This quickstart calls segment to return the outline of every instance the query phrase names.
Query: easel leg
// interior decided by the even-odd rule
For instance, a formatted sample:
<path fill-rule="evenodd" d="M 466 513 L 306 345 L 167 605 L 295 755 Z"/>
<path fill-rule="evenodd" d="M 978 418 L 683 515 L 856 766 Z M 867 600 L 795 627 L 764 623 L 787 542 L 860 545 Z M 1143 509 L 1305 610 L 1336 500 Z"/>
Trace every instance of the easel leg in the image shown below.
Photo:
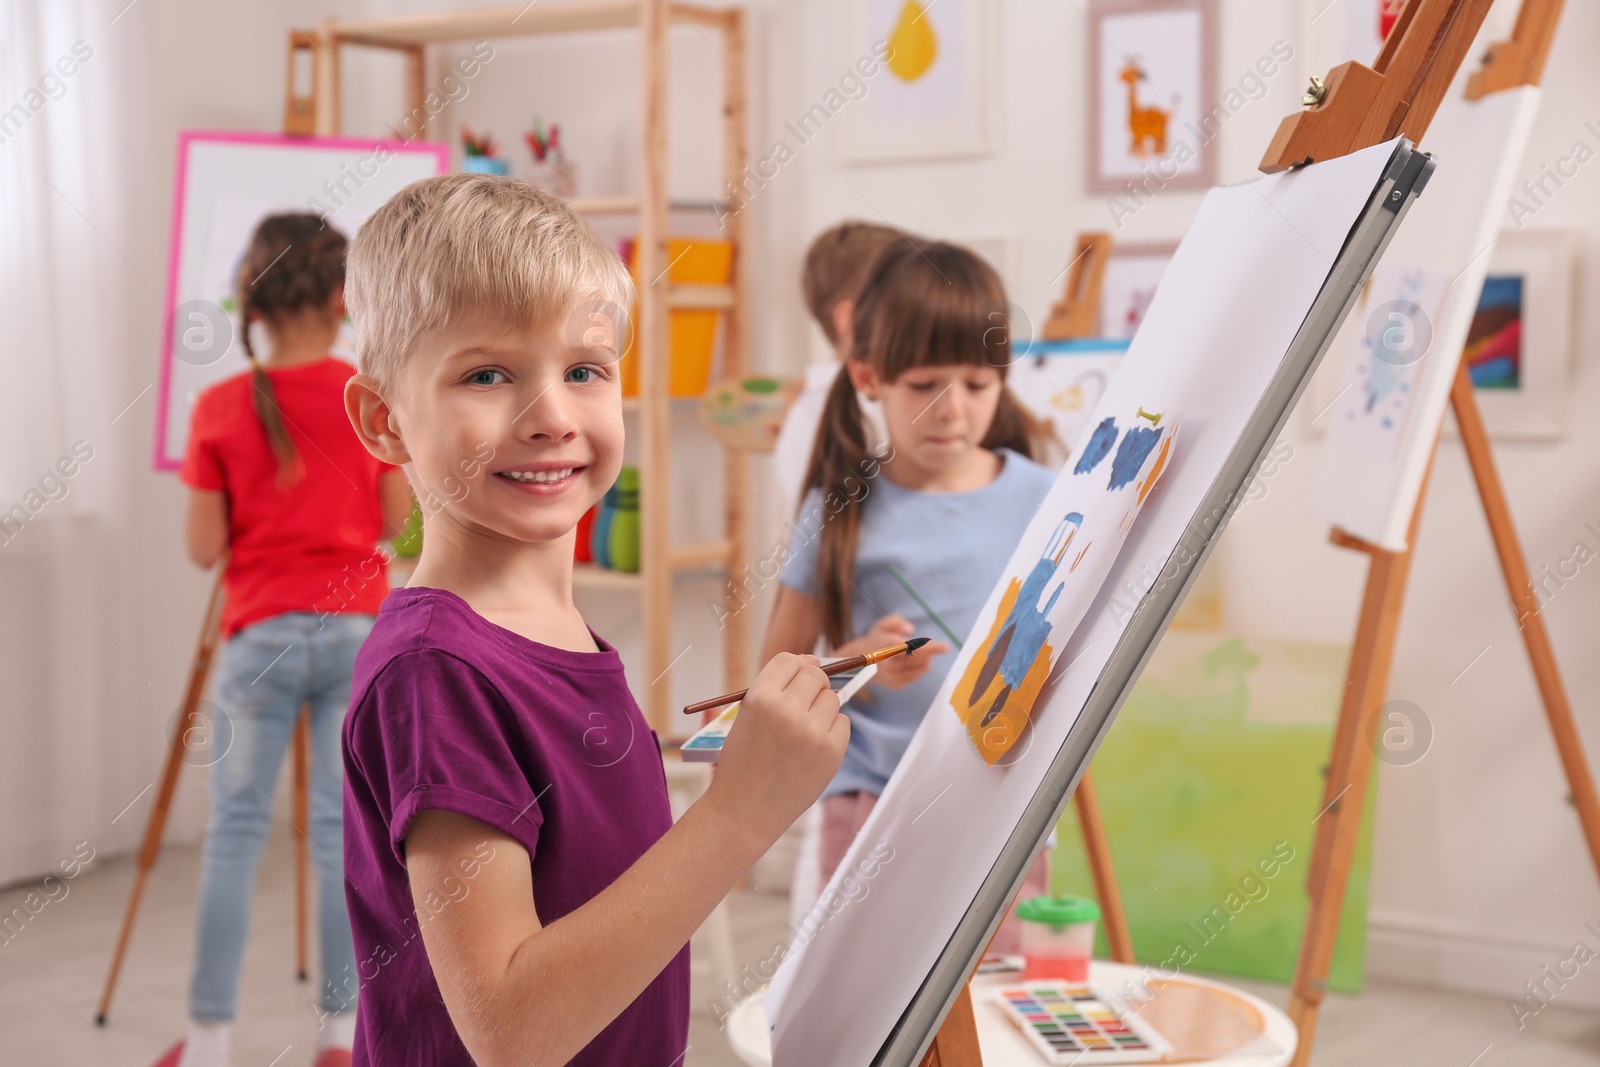
<path fill-rule="evenodd" d="M 1466 360 L 1460 362 L 1452 392 L 1452 406 L 1484 510 L 1542 700 L 1592 860 L 1600 872 L 1600 799 L 1582 745 L 1537 599 L 1533 593 L 1528 569 L 1512 520 L 1481 415 L 1477 407 Z"/>
<path fill-rule="evenodd" d="M 1347 687 L 1336 725 L 1333 752 L 1315 837 L 1308 881 L 1309 904 L 1291 991 L 1289 1014 L 1300 1036 L 1292 1067 L 1305 1067 L 1310 1061 L 1313 1039 L 1326 988 L 1370 778 L 1374 750 L 1365 742 L 1371 718 L 1386 692 L 1413 549 L 1395 554 L 1351 540 L 1340 543 L 1366 549 L 1371 558 L 1348 674 Z M 1407 544 L 1413 547 L 1428 479 L 1424 477 Z"/>
<path fill-rule="evenodd" d="M 308 861 L 307 848 L 309 797 L 309 709 L 302 709 L 297 721 L 293 738 L 293 779 L 292 830 L 295 848 L 295 878 L 297 978 L 303 982 L 307 980 L 307 895 Z"/>
<path fill-rule="evenodd" d="M 179 718 L 174 724 L 160 781 L 137 861 L 137 871 L 96 1016 L 97 1025 L 104 1025 L 147 879 L 158 855 L 183 759 L 187 734 L 202 695 L 219 635 L 223 599 L 222 566 L 209 598 Z"/>
<path fill-rule="evenodd" d="M 1105 934 L 1112 959 L 1116 962 L 1130 964 L 1136 962 L 1107 839 L 1103 831 L 1101 812 L 1090 771 L 1086 769 L 1074 793 L 1073 800 L 1097 897 L 1102 909 Z"/>
<path fill-rule="evenodd" d="M 977 1030 L 969 983 L 964 986 L 937 1033 L 932 1045 L 921 1061 L 920 1067 L 982 1067 L 982 1055 L 977 1036 Z"/>

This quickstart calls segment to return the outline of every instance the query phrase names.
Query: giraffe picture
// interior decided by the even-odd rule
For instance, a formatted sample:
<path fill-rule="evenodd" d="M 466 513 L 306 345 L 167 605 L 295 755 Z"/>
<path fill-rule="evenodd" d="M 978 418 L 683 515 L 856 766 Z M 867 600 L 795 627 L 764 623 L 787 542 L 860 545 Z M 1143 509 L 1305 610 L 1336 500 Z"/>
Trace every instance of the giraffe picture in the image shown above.
<path fill-rule="evenodd" d="M 1214 51 L 1215 13 L 1212 0 L 1102 0 L 1091 8 L 1092 32 L 1087 33 L 1090 119 L 1088 181 L 1090 191 L 1124 195 L 1143 189 L 1141 196 L 1160 189 L 1208 187 L 1214 180 L 1216 122 L 1206 123 L 1215 102 Z"/>

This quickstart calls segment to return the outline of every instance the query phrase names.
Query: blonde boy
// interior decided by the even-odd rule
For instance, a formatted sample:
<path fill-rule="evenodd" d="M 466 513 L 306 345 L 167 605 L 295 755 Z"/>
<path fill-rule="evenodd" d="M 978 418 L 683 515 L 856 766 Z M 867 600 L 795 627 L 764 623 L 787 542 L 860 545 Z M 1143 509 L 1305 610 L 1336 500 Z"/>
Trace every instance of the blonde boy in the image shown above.
<path fill-rule="evenodd" d="M 585 624 L 572 599 L 576 522 L 613 482 L 622 464 L 623 428 L 617 349 L 632 289 L 625 268 L 557 198 L 513 180 L 460 173 L 413 183 L 372 215 L 352 246 L 345 294 L 357 328 L 359 373 L 346 390 L 349 416 L 373 455 L 403 468 L 425 507 L 423 552 L 410 585 L 389 595 L 358 661 L 345 735 L 345 875 L 361 987 L 354 1064 L 681 1065 L 688 1024 L 687 940 L 720 899 L 822 790 L 842 760 L 849 727 L 814 657 L 780 654 L 759 671 L 712 788 L 673 823 L 656 740 L 627 688 L 618 652 Z"/>

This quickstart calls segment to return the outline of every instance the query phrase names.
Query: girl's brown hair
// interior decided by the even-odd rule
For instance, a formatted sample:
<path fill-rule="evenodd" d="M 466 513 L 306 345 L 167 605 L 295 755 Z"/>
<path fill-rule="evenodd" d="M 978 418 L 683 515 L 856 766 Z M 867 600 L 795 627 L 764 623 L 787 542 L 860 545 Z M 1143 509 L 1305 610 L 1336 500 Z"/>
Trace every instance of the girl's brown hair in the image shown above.
<path fill-rule="evenodd" d="M 293 213 L 267 216 L 258 224 L 242 261 L 235 286 L 241 317 L 241 340 L 252 369 L 252 402 L 279 465 L 279 486 L 290 484 L 300 476 L 304 466 L 285 424 L 272 385 L 253 348 L 249 332 L 253 316 L 271 324 L 302 310 L 327 306 L 344 282 L 347 239 L 315 213 Z"/>
<path fill-rule="evenodd" d="M 1006 448 L 1032 459 L 1034 424 L 1004 383 L 1012 357 L 1008 305 L 1001 280 L 991 267 L 971 251 L 951 244 L 905 242 L 884 251 L 877 259 L 855 303 L 852 320 L 853 346 L 850 358 L 867 364 L 887 383 L 916 366 L 993 365 L 1001 376 L 1001 395 L 982 448 Z M 876 475 L 878 457 L 869 452 L 865 420 L 846 364 L 841 367 L 827 398 L 801 496 L 814 487 L 828 504 L 818 547 L 817 570 L 822 602 L 824 635 L 833 648 L 851 638 L 851 591 L 866 479 Z"/>

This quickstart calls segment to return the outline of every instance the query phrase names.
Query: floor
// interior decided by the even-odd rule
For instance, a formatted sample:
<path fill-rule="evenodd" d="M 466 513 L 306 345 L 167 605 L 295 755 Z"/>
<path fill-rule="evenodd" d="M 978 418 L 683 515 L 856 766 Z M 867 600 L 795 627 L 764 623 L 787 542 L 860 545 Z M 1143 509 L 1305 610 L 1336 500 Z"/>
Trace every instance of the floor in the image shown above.
<path fill-rule="evenodd" d="M 133 875 L 132 857 L 101 862 L 69 883 L 69 894 L 46 905 L 11 940 L 0 945 L 0 1067 L 66 1064 L 88 1067 L 145 1067 L 182 1034 L 192 938 L 191 914 L 199 861 L 196 847 L 170 847 L 151 876 L 108 1025 L 96 1028 L 92 1020 Z M 1333 997 L 1326 1007 L 1313 1063 L 1323 1067 L 1413 1067 L 1436 1064 L 1463 1067 L 1600 1065 L 1600 1015 L 1548 1007 L 1519 1034 L 1504 1000 L 1373 981 L 1360 998 Z M 234 1061 L 240 1067 L 291 1067 L 309 1063 L 316 1029 L 307 987 L 293 979 L 291 857 L 286 834 L 280 831 L 270 840 L 262 868 L 241 988 Z M 783 931 L 788 899 L 778 892 L 743 890 L 731 899 L 737 960 L 753 963 L 767 955 Z M 688 1067 L 737 1067 L 708 1005 L 716 995 L 707 976 L 696 967 Z M 23 889 L 0 893 L 0 915 L 20 903 Z M 1260 986 L 1257 992 L 1280 1006 L 1286 999 L 1282 987 Z"/>

